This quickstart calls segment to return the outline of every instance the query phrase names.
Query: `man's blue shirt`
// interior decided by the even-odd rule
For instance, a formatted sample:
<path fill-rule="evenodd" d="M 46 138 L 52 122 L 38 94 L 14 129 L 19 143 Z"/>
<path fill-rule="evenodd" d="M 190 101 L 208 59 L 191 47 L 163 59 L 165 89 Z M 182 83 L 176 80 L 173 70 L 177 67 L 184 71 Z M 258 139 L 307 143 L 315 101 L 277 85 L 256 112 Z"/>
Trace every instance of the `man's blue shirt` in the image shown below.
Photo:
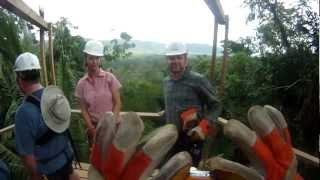
<path fill-rule="evenodd" d="M 54 173 L 57 170 L 61 168 L 66 164 L 68 160 L 72 158 L 73 154 L 68 138 L 63 134 L 57 135 L 53 138 L 47 143 L 41 146 L 36 144 L 36 140 L 37 140 L 44 134 L 48 131 L 48 127 L 45 124 L 42 118 L 41 111 L 37 106 L 25 100 L 24 100 L 18 109 L 16 113 L 15 120 L 15 135 L 16 149 L 19 155 L 23 156 L 28 155 L 34 155 L 37 161 L 37 170 L 41 173 L 47 175 Z M 43 89 L 42 89 L 32 93 L 40 99 L 42 95 Z"/>

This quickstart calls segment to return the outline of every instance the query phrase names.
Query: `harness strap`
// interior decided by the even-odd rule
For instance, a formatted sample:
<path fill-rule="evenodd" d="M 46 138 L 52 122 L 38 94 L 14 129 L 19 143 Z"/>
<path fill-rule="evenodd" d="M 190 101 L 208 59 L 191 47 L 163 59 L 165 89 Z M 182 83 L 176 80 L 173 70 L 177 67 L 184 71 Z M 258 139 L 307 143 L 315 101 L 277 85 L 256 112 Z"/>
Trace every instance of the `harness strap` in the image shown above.
<path fill-rule="evenodd" d="M 37 145 L 41 146 L 46 144 L 52 140 L 55 136 L 59 135 L 59 134 L 53 131 L 49 128 L 48 129 L 41 137 L 36 140 L 36 145 Z M 40 100 L 39 98 L 33 95 L 29 95 L 26 99 L 26 101 L 31 103 L 33 104 L 40 109 L 41 112 Z"/>
<path fill-rule="evenodd" d="M 78 155 L 73 141 L 69 129 L 61 133 L 57 133 L 48 128 L 48 130 L 40 137 L 35 141 L 36 145 L 41 146 L 45 145 L 46 144 L 52 140 L 55 137 L 61 134 L 65 136 L 66 138 L 70 140 L 70 141 L 76 157 L 76 159 L 78 159 Z M 41 106 L 40 104 L 41 100 L 37 96 L 30 94 L 32 95 L 27 96 L 26 101 L 31 103 L 37 107 L 38 107 L 41 112 Z M 67 153 L 66 152 L 66 148 L 69 146 L 65 146 L 62 150 L 52 157 L 41 160 L 39 161 L 46 162 L 47 162 L 53 159 L 59 155 L 60 153 L 64 153 L 69 161 L 73 159 L 73 156 L 69 157 Z M 78 162 L 79 167 L 81 167 L 80 163 Z"/>

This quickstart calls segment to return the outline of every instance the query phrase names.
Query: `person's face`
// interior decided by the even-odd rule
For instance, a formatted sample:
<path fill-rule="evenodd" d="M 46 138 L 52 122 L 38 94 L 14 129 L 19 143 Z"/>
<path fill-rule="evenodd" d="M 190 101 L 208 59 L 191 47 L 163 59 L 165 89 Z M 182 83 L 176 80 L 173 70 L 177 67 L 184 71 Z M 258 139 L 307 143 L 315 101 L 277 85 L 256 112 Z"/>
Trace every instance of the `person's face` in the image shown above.
<path fill-rule="evenodd" d="M 183 55 L 177 55 L 167 56 L 167 61 L 169 69 L 170 72 L 174 74 L 176 74 L 183 73 L 186 68 L 187 64 L 187 61 L 186 54 L 181 54 Z"/>
<path fill-rule="evenodd" d="M 99 69 L 100 67 L 100 58 L 99 56 L 89 55 L 91 54 L 86 54 L 86 66 L 89 72 L 90 71 L 95 71 Z"/>

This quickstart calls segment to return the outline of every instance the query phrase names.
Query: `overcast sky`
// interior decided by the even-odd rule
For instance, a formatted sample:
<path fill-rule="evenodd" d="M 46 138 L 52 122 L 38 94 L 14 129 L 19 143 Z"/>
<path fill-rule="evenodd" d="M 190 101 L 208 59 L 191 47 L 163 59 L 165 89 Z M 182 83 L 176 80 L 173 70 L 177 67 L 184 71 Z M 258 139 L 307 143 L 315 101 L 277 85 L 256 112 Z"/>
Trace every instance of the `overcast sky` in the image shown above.
<path fill-rule="evenodd" d="M 186 43 L 199 43 L 212 44 L 213 38 L 213 31 L 214 17 L 204 1 L 202 0 L 88 0 L 24 0 L 29 6 L 38 12 L 38 6 L 42 7 L 45 12 L 45 19 L 49 22 L 56 22 L 62 16 L 68 18 L 70 22 L 79 28 L 72 34 L 78 34 L 86 38 L 102 40 L 108 40 L 119 37 L 120 32 L 127 32 L 132 35 L 134 40 L 144 40 L 162 42 L 167 43 L 173 41 L 180 41 Z M 248 14 L 248 10 L 241 6 L 243 0 L 220 0 L 226 15 L 229 15 L 230 22 L 229 35 L 229 39 L 233 40 L 237 40 L 242 37 L 254 35 L 254 27 L 250 24 L 246 24 L 246 18 Z M 219 41 L 224 38 L 224 26 L 219 25 Z"/>

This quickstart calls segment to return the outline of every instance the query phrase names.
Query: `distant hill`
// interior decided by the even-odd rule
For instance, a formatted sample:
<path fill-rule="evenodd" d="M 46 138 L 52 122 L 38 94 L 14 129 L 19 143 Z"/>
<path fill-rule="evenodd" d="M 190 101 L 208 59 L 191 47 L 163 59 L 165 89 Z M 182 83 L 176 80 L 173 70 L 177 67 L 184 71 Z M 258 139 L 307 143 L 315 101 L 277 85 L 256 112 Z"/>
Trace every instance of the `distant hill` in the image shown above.
<path fill-rule="evenodd" d="M 140 41 L 137 40 L 133 41 L 135 43 L 136 47 L 130 50 L 132 52 L 135 54 L 162 54 L 165 52 L 166 44 L 162 43 L 155 42 L 149 41 Z M 188 49 L 188 53 L 194 55 L 211 55 L 212 53 L 212 46 L 210 46 L 206 44 L 202 44 L 190 43 L 191 44 L 186 44 L 186 45 Z M 222 50 L 223 49 L 219 48 L 217 50 L 217 56 L 221 56 L 222 52 Z"/>

